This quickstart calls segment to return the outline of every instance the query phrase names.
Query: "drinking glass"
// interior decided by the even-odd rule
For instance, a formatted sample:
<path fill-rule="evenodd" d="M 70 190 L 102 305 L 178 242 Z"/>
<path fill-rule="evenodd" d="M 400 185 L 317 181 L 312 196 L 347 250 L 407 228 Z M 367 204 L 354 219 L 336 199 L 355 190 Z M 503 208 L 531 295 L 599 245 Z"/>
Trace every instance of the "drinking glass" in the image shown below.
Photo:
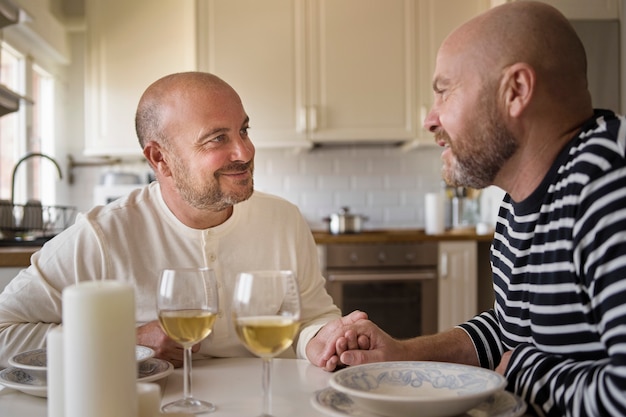
<path fill-rule="evenodd" d="M 164 332 L 172 339 L 184 347 L 184 397 L 162 407 L 163 412 L 179 412 L 199 414 L 211 412 L 216 409 L 214 404 L 196 399 L 192 396 L 191 377 L 192 346 L 206 338 L 211 332 L 218 313 L 218 296 L 217 285 L 214 271 L 208 268 L 184 268 L 180 269 L 166 269 L 162 271 L 159 281 L 157 296 L 157 311 L 160 324 Z"/>
<path fill-rule="evenodd" d="M 299 328 L 300 310 L 300 297 L 297 283 L 293 271 L 279 270 L 246 272 L 238 274 L 235 285 L 232 308 L 232 317 L 239 339 L 249 351 L 262 359 L 262 379 L 263 407 L 262 416 L 267 417 L 271 416 L 271 372 L 272 358 L 290 347 Z"/>

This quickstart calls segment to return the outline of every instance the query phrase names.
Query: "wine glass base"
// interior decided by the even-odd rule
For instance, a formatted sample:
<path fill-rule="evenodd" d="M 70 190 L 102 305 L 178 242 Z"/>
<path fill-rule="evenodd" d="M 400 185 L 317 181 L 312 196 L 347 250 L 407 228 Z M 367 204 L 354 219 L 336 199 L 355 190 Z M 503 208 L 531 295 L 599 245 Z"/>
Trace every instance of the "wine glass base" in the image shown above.
<path fill-rule="evenodd" d="M 161 408 L 162 411 L 168 413 L 186 413 L 201 414 L 210 413 L 216 410 L 216 406 L 211 403 L 195 399 L 196 398 L 185 398 L 169 403 L 165 405 Z"/>

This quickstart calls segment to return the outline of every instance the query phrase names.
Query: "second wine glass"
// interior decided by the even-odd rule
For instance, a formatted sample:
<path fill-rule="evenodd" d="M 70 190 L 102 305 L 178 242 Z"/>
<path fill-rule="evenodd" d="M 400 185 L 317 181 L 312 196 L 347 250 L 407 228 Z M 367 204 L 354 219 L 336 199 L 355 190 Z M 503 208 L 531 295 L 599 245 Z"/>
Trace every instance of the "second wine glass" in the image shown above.
<path fill-rule="evenodd" d="M 185 268 L 181 269 L 166 269 L 162 271 L 159 282 L 157 297 L 157 308 L 159 321 L 164 332 L 172 339 L 184 347 L 184 397 L 162 407 L 164 412 L 179 412 L 199 414 L 215 411 L 216 407 L 211 403 L 199 400 L 192 396 L 191 381 L 191 371 L 192 347 L 207 337 L 211 332 L 218 313 L 218 294 L 216 278 L 213 270 L 206 268 Z"/>
<path fill-rule="evenodd" d="M 300 312 L 300 297 L 297 283 L 293 271 L 255 271 L 240 273 L 237 277 L 234 292 L 232 310 L 233 320 L 239 339 L 249 351 L 261 358 L 263 363 L 262 376 L 263 400 L 263 409 L 262 416 L 267 417 L 271 416 L 271 359 L 291 346 L 299 328 Z"/>

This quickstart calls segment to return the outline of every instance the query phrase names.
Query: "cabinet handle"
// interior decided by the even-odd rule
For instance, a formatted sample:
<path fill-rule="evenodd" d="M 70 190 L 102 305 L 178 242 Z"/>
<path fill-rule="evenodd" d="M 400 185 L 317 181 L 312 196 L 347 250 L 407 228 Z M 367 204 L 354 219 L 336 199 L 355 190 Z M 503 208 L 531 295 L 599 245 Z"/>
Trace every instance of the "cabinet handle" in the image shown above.
<path fill-rule="evenodd" d="M 423 106 L 420 106 L 420 120 L 422 124 L 423 125 L 426 118 L 428 114 L 428 107 L 425 105 L 421 105 Z"/>
<path fill-rule="evenodd" d="M 445 279 L 448 275 L 448 257 L 446 252 L 442 252 L 444 253 L 441 253 L 440 262 L 440 277 Z"/>
<path fill-rule="evenodd" d="M 309 108 L 309 118 L 308 122 L 311 133 L 317 131 L 318 123 L 318 121 L 317 108 L 313 106 Z"/>
<path fill-rule="evenodd" d="M 299 109 L 297 116 L 296 125 L 296 129 L 298 133 L 304 133 L 306 132 L 307 124 L 307 107 L 303 107 Z"/>

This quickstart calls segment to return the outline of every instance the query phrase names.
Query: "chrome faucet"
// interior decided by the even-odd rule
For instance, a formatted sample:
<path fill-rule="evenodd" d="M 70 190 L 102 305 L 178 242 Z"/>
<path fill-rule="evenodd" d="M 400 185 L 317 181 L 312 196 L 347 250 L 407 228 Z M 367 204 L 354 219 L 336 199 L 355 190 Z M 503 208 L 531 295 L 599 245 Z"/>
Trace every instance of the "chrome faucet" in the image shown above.
<path fill-rule="evenodd" d="M 54 164 L 57 169 L 59 175 L 59 179 L 62 179 L 62 174 L 61 169 L 59 165 L 56 160 L 49 156 L 45 154 L 41 153 L 29 153 L 23 157 L 18 161 L 13 169 L 12 174 L 11 198 L 11 203 L 14 204 L 15 182 L 16 176 L 16 172 L 19 166 L 25 161 L 31 158 L 35 157 L 39 157 L 44 158 L 50 160 Z"/>

